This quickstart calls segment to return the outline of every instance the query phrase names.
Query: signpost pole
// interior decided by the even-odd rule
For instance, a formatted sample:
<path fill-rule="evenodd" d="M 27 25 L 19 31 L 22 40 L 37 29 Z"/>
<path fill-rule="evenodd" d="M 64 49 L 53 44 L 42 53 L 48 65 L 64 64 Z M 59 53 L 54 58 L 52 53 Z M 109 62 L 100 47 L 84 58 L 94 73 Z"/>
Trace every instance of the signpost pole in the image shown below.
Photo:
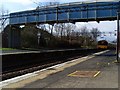
<path fill-rule="evenodd" d="M 119 45 L 120 41 L 120 37 L 119 39 L 120 35 L 120 32 L 119 34 L 120 29 L 119 31 L 120 27 L 119 19 L 120 15 L 119 17 L 120 13 L 120 12 L 117 12 L 117 62 L 119 62 L 119 55 L 120 43 Z"/>

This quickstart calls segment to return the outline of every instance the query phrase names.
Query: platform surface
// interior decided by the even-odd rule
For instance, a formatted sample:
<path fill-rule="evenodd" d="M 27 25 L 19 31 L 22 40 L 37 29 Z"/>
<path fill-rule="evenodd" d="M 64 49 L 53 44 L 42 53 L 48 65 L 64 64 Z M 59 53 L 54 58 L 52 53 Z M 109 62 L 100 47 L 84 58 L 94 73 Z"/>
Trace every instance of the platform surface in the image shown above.
<path fill-rule="evenodd" d="M 105 53 L 101 54 L 96 54 L 92 55 L 82 58 L 77 59 L 73 61 L 66 63 L 65 63 L 58 67 L 52 67 L 46 70 L 36 73 L 35 73 L 36 75 L 24 80 L 11 84 L 8 85 L 3 88 L 7 88 L 41 88 L 106 88 L 106 89 L 107 90 L 107 88 L 111 88 L 111 89 L 108 90 L 114 90 L 113 88 L 118 88 L 118 64 L 115 63 L 116 59 L 115 51 L 106 51 Z M 77 72 L 75 71 L 80 71 L 84 72 L 85 71 L 95 71 L 95 74 L 92 74 L 97 76 L 93 77 L 78 77 L 71 74 Z M 89 73 L 87 72 L 88 76 L 89 76 Z M 79 74 L 78 72 L 77 74 Z M 96 90 L 98 89 L 94 89 Z"/>
<path fill-rule="evenodd" d="M 85 50 L 82 48 L 78 48 L 80 49 L 43 49 L 29 50 L 25 49 L 27 50 L 20 49 L 16 49 L 8 50 L 0 50 L 0 55 L 4 55 L 17 54 L 21 54 L 32 53 L 36 53 L 49 52 L 61 51 L 65 51 L 69 50 L 67 51 L 72 50 Z"/>

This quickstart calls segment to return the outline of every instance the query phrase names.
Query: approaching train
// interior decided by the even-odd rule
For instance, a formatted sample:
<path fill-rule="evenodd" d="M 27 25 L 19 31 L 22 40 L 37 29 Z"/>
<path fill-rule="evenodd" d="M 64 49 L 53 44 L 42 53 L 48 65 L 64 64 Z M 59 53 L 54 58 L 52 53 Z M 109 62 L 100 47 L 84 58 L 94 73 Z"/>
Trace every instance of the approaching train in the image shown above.
<path fill-rule="evenodd" d="M 99 42 L 98 40 L 97 48 L 100 49 L 108 49 L 108 42 L 105 40 L 100 40 Z"/>

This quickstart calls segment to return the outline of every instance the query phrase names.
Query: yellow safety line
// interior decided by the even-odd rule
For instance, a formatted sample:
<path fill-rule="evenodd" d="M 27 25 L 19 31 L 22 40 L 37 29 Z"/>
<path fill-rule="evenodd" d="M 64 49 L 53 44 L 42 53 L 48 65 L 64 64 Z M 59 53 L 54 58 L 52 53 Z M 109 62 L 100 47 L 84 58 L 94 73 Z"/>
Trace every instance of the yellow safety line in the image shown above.
<path fill-rule="evenodd" d="M 99 71 L 94 75 L 94 78 L 99 75 L 97 74 L 100 74 L 100 71 Z"/>
<path fill-rule="evenodd" d="M 70 74 L 67 75 L 70 76 L 79 76 L 77 75 L 73 75 L 77 72 L 78 72 L 80 71 L 76 71 Z M 100 71 L 99 71 L 93 76 L 94 78 L 100 74 Z"/>
<path fill-rule="evenodd" d="M 78 76 L 76 75 L 72 75 L 77 72 L 79 71 L 76 71 L 72 73 L 67 76 Z"/>
<path fill-rule="evenodd" d="M 69 74 L 68 76 L 73 76 L 78 77 L 78 75 Z"/>

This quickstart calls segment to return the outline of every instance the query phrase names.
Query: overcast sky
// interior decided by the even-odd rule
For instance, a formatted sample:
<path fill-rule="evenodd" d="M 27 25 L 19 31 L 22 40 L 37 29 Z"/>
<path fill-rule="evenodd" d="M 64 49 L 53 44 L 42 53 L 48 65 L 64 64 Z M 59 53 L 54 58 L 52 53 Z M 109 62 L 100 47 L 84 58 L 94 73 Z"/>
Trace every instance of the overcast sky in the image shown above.
<path fill-rule="evenodd" d="M 46 2 L 53 2 L 51 1 L 56 2 L 65 3 L 74 2 L 93 1 L 91 2 L 96 1 L 106 1 L 104 0 L 0 0 L 0 8 L 2 7 L 7 10 L 9 10 L 10 14 L 12 12 L 16 12 L 21 11 L 34 9 L 39 5 L 35 4 L 37 3 L 41 5 L 41 3 Z M 103 23 L 103 21 L 99 23 L 95 22 L 83 23 L 76 23 L 77 27 L 87 26 L 89 28 L 98 28 L 99 30 L 103 32 L 103 31 L 106 32 L 114 32 L 116 29 L 116 21 L 104 21 Z M 108 39 L 110 40 L 115 39 L 114 35 L 112 39 Z M 107 38 L 111 37 L 109 34 Z M 115 1 L 117 0 L 113 0 L 111 1 Z M 108 1 L 110 0 L 105 0 Z"/>

